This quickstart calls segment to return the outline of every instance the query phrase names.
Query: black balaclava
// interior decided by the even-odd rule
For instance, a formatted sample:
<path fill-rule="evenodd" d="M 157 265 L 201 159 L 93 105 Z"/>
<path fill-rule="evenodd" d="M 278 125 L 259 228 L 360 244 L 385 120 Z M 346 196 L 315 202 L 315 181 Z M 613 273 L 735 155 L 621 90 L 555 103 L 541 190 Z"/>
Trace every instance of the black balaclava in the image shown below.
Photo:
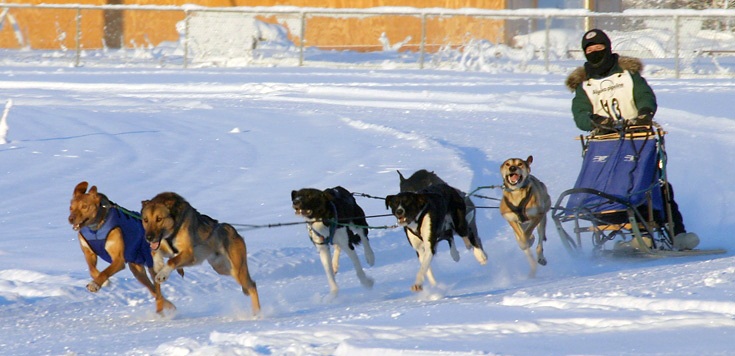
<path fill-rule="evenodd" d="M 590 75 L 603 75 L 609 72 L 616 62 L 617 56 L 612 53 L 611 46 L 611 42 L 609 38 L 602 30 L 596 29 L 592 29 L 584 34 L 582 41 L 582 50 L 585 51 L 588 46 L 596 44 L 601 44 L 605 46 L 605 49 L 600 51 L 596 51 L 585 55 L 587 62 L 585 64 L 585 68 Z"/>

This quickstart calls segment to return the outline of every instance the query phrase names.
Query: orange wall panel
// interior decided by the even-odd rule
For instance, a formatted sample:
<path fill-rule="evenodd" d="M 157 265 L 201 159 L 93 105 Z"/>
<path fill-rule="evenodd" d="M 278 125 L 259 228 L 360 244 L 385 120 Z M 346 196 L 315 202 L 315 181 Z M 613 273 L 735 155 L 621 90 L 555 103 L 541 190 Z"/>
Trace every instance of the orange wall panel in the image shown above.
<path fill-rule="evenodd" d="M 176 30 L 176 24 L 185 19 L 182 11 L 103 10 L 82 10 L 81 15 L 81 46 L 85 49 L 155 46 L 164 41 L 178 41 L 179 35 Z M 364 18 L 340 18 L 314 17 L 307 19 L 305 37 L 306 45 L 327 48 L 347 48 L 365 51 L 382 49 L 379 40 L 382 33 L 386 34 L 392 44 L 412 37 L 404 49 L 417 50 L 420 42 L 421 30 L 420 18 L 411 16 L 375 16 Z M 363 8 L 388 6 L 503 9 L 505 0 L 294 0 L 74 0 L 74 4 L 97 5 L 112 4 L 135 5 L 177 5 L 192 4 L 211 7 L 248 6 L 282 6 L 352 8 Z M 77 11 L 72 9 L 11 9 L 10 13 L 16 21 L 26 43 L 31 49 L 75 49 L 76 23 Z M 468 17 L 428 18 L 426 27 L 427 44 L 461 44 L 469 37 L 502 40 L 503 22 L 499 20 L 479 19 Z M 0 31 L 0 48 L 20 48 L 16 35 L 6 19 L 6 24 Z M 9 3 L 40 4 L 69 4 L 67 0 L 5 0 Z M 291 40 L 298 44 L 300 33 L 290 33 Z M 275 16 L 266 21 L 275 23 L 279 21 Z M 426 48 L 432 52 L 432 45 Z"/>

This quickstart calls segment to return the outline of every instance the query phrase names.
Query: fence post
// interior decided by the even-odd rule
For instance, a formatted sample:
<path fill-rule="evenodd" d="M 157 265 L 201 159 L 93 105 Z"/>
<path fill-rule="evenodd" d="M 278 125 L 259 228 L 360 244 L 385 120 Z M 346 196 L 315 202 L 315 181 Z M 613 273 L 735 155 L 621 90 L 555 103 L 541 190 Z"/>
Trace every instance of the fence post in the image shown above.
<path fill-rule="evenodd" d="M 299 66 L 303 66 L 304 58 L 304 50 L 305 38 L 304 40 L 305 32 L 305 20 L 306 14 L 303 10 L 301 13 L 300 33 L 299 36 L 300 36 L 299 51 Z"/>
<path fill-rule="evenodd" d="M 76 50 L 74 66 L 78 67 L 80 66 L 81 48 L 81 36 L 82 32 L 81 27 L 81 8 L 77 8 L 76 25 L 76 33 L 75 37 L 76 45 Z"/>
<path fill-rule="evenodd" d="M 678 80 L 680 77 L 680 57 L 681 53 L 680 52 L 680 29 L 679 16 L 675 14 L 674 18 L 675 26 L 675 76 Z"/>
<path fill-rule="evenodd" d="M 551 17 L 547 14 L 545 17 L 545 43 L 544 58 L 545 68 L 548 73 L 550 70 L 549 55 L 550 47 L 550 37 Z"/>
<path fill-rule="evenodd" d="M 183 51 L 184 49 L 183 60 L 183 66 L 185 69 L 188 68 L 188 55 L 189 51 L 190 21 L 190 10 L 184 10 L 185 14 L 185 22 L 183 44 L 184 46 Z"/>
<path fill-rule="evenodd" d="M 426 31 L 426 14 L 422 12 L 421 19 L 421 31 L 420 50 L 419 69 L 424 69 L 425 53 Z"/>

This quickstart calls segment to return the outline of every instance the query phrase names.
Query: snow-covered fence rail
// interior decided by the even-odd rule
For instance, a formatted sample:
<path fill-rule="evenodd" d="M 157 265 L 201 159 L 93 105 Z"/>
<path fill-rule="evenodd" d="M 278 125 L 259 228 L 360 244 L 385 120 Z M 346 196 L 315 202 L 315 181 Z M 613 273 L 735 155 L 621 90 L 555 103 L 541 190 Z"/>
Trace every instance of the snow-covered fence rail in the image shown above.
<path fill-rule="evenodd" d="M 669 77 L 692 76 L 735 77 L 735 10 L 628 10 L 621 13 L 595 13 L 584 10 L 536 9 L 506 10 L 385 7 L 362 9 L 301 8 L 288 6 L 214 8 L 195 6 L 93 5 L 34 5 L 1 3 L 0 8 L 0 51 L 4 52 L 0 64 L 15 62 L 81 66 L 108 65 L 176 67 L 285 65 L 403 67 L 492 71 L 503 70 L 555 72 L 579 65 L 582 57 L 578 40 L 587 27 L 605 28 L 612 37 L 614 50 L 620 53 L 646 58 L 648 75 Z"/>

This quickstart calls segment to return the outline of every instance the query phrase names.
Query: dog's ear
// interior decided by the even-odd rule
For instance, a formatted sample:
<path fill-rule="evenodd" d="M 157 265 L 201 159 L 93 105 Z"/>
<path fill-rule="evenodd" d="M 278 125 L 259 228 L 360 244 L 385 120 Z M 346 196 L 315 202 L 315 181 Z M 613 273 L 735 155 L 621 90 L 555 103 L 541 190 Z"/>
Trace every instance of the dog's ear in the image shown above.
<path fill-rule="evenodd" d="M 386 209 L 389 209 L 390 205 L 392 201 L 395 197 L 395 195 L 387 195 L 385 199 L 385 203 Z"/>
<path fill-rule="evenodd" d="M 164 199 L 162 203 L 169 211 L 169 215 L 173 217 L 180 215 L 184 211 L 185 207 L 185 203 L 186 203 L 184 199 L 172 194 L 165 199 Z"/>
<path fill-rule="evenodd" d="M 396 170 L 399 175 L 400 182 L 402 182 L 406 180 L 402 174 L 399 170 Z"/>
<path fill-rule="evenodd" d="M 97 196 L 98 192 L 97 193 L 97 188 L 96 186 L 92 186 L 89 190 L 88 194 L 89 194 L 93 196 Z"/>
<path fill-rule="evenodd" d="M 142 201 L 141 202 L 141 213 L 142 211 L 150 202 L 150 200 L 144 200 Z"/>
<path fill-rule="evenodd" d="M 296 190 L 292 190 L 291 193 L 291 200 L 293 201 L 295 199 L 297 192 Z"/>
<path fill-rule="evenodd" d="M 533 156 L 531 155 L 530 154 L 526 160 L 526 165 L 530 167 L 530 166 L 533 161 Z"/>
<path fill-rule="evenodd" d="M 74 189 L 73 194 L 74 197 L 85 194 L 88 186 L 88 182 L 84 181 L 81 181 L 83 182 L 78 183 Z"/>

